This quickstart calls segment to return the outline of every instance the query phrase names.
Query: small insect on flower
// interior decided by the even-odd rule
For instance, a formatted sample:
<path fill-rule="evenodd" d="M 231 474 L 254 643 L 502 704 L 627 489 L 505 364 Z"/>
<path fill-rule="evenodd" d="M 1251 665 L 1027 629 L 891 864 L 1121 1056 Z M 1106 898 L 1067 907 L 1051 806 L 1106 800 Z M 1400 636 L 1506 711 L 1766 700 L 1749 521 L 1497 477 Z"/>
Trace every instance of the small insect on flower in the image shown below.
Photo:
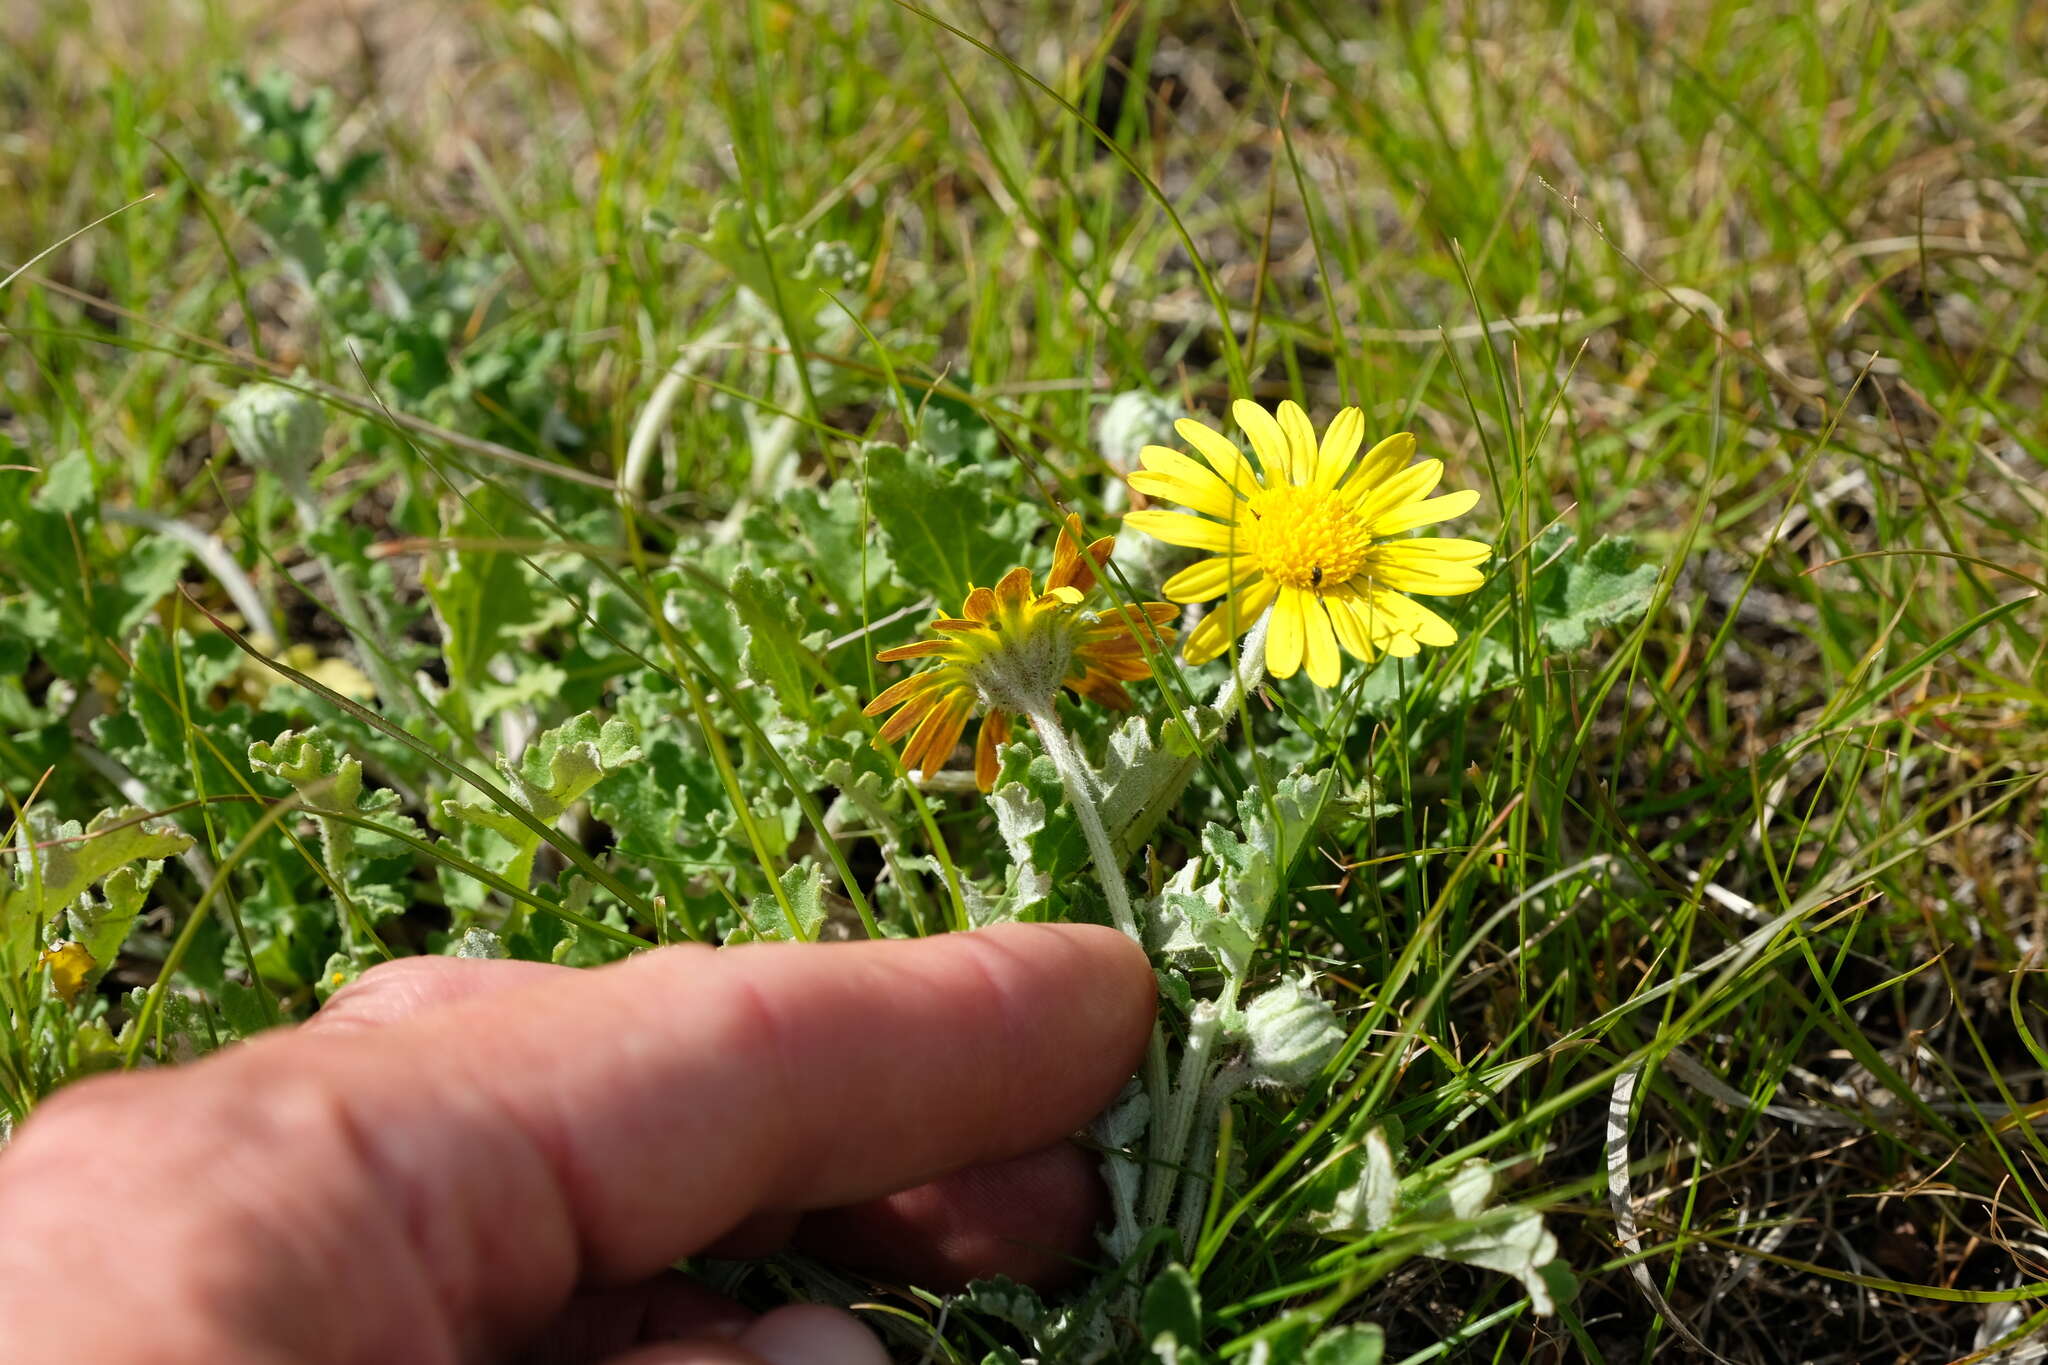
<path fill-rule="evenodd" d="M 1059 535 L 1044 592 L 1034 594 L 1029 569 L 1013 567 L 994 587 L 972 587 L 958 617 L 940 618 L 930 626 L 939 636 L 883 650 L 875 656 L 880 661 L 933 657 L 939 664 L 891 685 L 864 708 L 869 717 L 899 707 L 874 738 L 878 748 L 909 735 L 901 754 L 905 768 L 930 775 L 945 764 L 977 707 L 985 712 L 975 747 L 975 778 L 980 791 L 989 792 L 997 774 L 997 747 L 1008 740 L 1014 715 L 1045 715 L 1061 687 L 1115 710 L 1130 710 L 1134 703 L 1122 683 L 1149 676 L 1145 648 L 1170 646 L 1177 607 L 1157 601 L 1093 611 L 1082 609 L 1114 547 L 1114 536 L 1083 546 L 1079 516 L 1069 516 Z"/>
<path fill-rule="evenodd" d="M 1167 580 L 1162 593 L 1177 604 L 1225 598 L 1189 633 L 1182 652 L 1191 665 L 1216 657 L 1272 608 L 1265 667 L 1282 679 L 1304 668 L 1317 687 L 1334 687 L 1341 677 L 1340 649 L 1368 662 L 1383 653 L 1403 657 L 1457 640 L 1453 626 L 1405 593 L 1459 595 L 1479 588 L 1491 546 L 1467 539 L 1394 537 L 1466 513 L 1479 497 L 1471 490 L 1430 497 L 1444 471 L 1439 459 L 1410 464 L 1417 442 L 1409 432 L 1386 437 L 1354 462 L 1364 431 L 1363 413 L 1355 407 L 1338 412 L 1319 444 L 1306 412 L 1289 400 L 1274 413 L 1240 399 L 1232 413 L 1251 441 L 1257 469 L 1231 440 L 1197 421 L 1182 419 L 1175 429 L 1208 463 L 1159 445 L 1144 447 L 1128 483 L 1140 493 L 1182 504 L 1196 515 L 1150 509 L 1127 513 L 1125 523 L 1171 544 L 1214 553 Z"/>

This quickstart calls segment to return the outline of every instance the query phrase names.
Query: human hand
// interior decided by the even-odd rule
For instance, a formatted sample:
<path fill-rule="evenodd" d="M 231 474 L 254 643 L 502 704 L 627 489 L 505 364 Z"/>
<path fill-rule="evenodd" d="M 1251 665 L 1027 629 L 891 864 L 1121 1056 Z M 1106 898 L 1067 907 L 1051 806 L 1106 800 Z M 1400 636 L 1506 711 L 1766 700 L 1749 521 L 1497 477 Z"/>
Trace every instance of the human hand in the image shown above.
<path fill-rule="evenodd" d="M 1087 926 L 1020 925 L 920 940 L 804 947 L 668 948 L 590 972 L 522 962 L 410 959 L 372 970 L 298 1030 L 269 1034 L 190 1066 L 85 1080 L 47 1101 L 0 1154 L 0 1361 L 294 1362 L 632 1361 L 634 1365 L 866 1365 L 887 1359 L 867 1330 L 836 1310 L 788 1307 L 758 1318 L 667 1269 L 697 1251 L 752 1255 L 785 1241 L 930 1285 L 998 1272 L 1045 1281 L 1088 1254 L 1101 1195 L 1091 1160 L 1062 1141 L 1108 1102 L 1139 1061 L 1150 1026 L 1154 985 L 1144 955 L 1118 932 Z"/>

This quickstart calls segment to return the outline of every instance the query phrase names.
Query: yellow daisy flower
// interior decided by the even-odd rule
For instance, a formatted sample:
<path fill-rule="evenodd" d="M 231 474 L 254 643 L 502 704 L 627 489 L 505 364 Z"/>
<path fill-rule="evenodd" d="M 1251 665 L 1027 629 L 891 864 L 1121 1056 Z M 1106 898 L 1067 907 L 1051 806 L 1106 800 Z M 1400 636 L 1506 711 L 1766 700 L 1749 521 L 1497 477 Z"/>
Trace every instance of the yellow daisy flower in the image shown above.
<path fill-rule="evenodd" d="M 1145 446 L 1128 484 L 1141 493 L 1183 504 L 1199 516 L 1157 509 L 1128 512 L 1124 522 L 1167 543 L 1215 553 L 1168 579 L 1163 595 L 1180 604 L 1226 597 L 1189 633 L 1182 652 L 1191 665 L 1214 658 L 1272 607 L 1264 664 L 1275 677 L 1290 677 L 1303 667 L 1318 687 L 1335 687 L 1340 677 L 1340 649 L 1368 662 L 1382 653 L 1403 657 L 1456 641 L 1456 631 L 1443 617 L 1403 594 L 1458 595 L 1480 588 L 1490 545 L 1465 539 L 1393 537 L 1470 511 L 1479 495 L 1469 490 L 1431 497 L 1444 469 L 1437 458 L 1410 465 L 1417 443 L 1410 432 L 1388 436 L 1354 462 L 1365 429 L 1358 407 L 1338 412 L 1319 444 L 1304 409 L 1288 400 L 1274 413 L 1240 399 L 1231 409 L 1259 461 L 1256 469 L 1233 442 L 1200 422 L 1182 419 L 1175 429 L 1208 463 L 1161 446 Z"/>
<path fill-rule="evenodd" d="M 906 768 L 928 774 L 937 771 L 952 753 L 976 707 L 986 709 L 975 747 L 975 778 L 980 791 L 990 791 L 997 773 L 997 747 L 1009 739 L 1013 715 L 1047 715 L 1060 686 L 1115 710 L 1129 710 L 1134 703 L 1121 683 L 1149 676 L 1144 643 L 1156 628 L 1170 644 L 1172 632 L 1163 628 L 1179 614 L 1177 607 L 1156 601 L 1099 612 L 1079 610 L 1113 551 L 1114 537 L 1100 538 L 1082 550 L 1080 518 L 1070 515 L 1060 533 L 1044 593 L 1033 594 L 1031 571 L 1021 566 L 1012 569 L 993 587 L 972 587 L 957 618 L 939 618 L 930 627 L 941 635 L 880 651 L 878 661 L 934 657 L 940 664 L 891 685 L 864 708 L 869 717 L 898 707 L 873 741 L 878 748 L 909 734 L 901 757 Z"/>

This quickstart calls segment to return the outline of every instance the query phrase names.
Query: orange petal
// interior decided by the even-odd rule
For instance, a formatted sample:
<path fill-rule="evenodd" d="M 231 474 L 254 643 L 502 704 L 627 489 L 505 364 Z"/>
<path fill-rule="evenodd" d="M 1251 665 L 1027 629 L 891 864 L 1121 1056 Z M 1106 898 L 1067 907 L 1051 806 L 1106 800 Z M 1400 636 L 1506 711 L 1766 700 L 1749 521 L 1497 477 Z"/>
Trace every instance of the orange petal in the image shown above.
<path fill-rule="evenodd" d="M 1030 571 L 1023 566 L 1017 566 L 1008 571 L 997 584 L 994 590 L 995 599 L 1002 605 L 1013 609 L 1022 605 L 1032 594 Z"/>
<path fill-rule="evenodd" d="M 964 693 L 954 693 L 928 714 L 904 749 L 903 760 L 905 767 L 929 776 L 942 768 L 956 746 L 965 727 L 972 704 Z"/>
<path fill-rule="evenodd" d="M 924 657 L 950 652 L 956 647 L 951 641 L 941 639 L 935 640 L 921 640 L 879 651 L 874 658 L 881 662 L 891 662 L 906 659 Z"/>
<path fill-rule="evenodd" d="M 874 741 L 877 747 L 893 742 L 901 737 L 929 715 L 949 694 L 943 690 L 935 689 L 917 695 L 905 703 L 879 730 Z"/>
<path fill-rule="evenodd" d="M 984 587 L 976 587 L 971 589 L 964 602 L 961 616 L 978 621 L 985 622 L 992 618 L 996 605 L 995 596 L 991 589 Z"/>
<path fill-rule="evenodd" d="M 1008 713 L 992 709 L 984 718 L 978 732 L 975 753 L 975 776 L 978 789 L 984 793 L 992 790 L 999 768 L 999 746 L 1009 741 L 1011 732 L 1011 720 Z"/>
<path fill-rule="evenodd" d="M 1063 683 L 1081 697 L 1114 710 L 1127 711 L 1134 709 L 1134 704 L 1128 693 L 1118 681 L 1097 670 L 1090 669 L 1080 674 L 1070 675 Z"/>
<path fill-rule="evenodd" d="M 1069 514 L 1056 539 L 1053 565 L 1047 580 L 1047 590 L 1067 584 L 1071 581 L 1070 574 L 1080 559 L 1081 526 L 1078 514 Z"/>
<path fill-rule="evenodd" d="M 1142 655 L 1127 655 L 1101 654 L 1092 649 L 1076 650 L 1075 659 L 1087 666 L 1085 671 L 1121 680 L 1138 681 L 1152 676 L 1150 666 Z"/>
<path fill-rule="evenodd" d="M 907 700 L 914 694 L 945 684 L 944 670 L 930 670 L 906 677 L 887 688 L 864 707 L 863 714 L 869 716 L 877 715 Z"/>

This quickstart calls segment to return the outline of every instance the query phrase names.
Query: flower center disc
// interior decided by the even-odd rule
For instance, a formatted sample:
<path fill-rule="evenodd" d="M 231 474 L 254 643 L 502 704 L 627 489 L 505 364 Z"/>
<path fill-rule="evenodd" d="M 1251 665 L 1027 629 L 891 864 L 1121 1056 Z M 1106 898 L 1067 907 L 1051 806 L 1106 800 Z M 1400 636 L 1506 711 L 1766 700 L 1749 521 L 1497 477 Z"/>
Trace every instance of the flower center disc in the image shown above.
<path fill-rule="evenodd" d="M 1240 531 L 1249 531 L 1247 552 L 1263 574 L 1282 584 L 1299 589 L 1319 590 L 1347 583 L 1363 569 L 1373 541 L 1352 506 L 1335 494 L 1301 487 L 1285 486 L 1259 493 L 1248 501 L 1253 517 L 1239 522 Z"/>

